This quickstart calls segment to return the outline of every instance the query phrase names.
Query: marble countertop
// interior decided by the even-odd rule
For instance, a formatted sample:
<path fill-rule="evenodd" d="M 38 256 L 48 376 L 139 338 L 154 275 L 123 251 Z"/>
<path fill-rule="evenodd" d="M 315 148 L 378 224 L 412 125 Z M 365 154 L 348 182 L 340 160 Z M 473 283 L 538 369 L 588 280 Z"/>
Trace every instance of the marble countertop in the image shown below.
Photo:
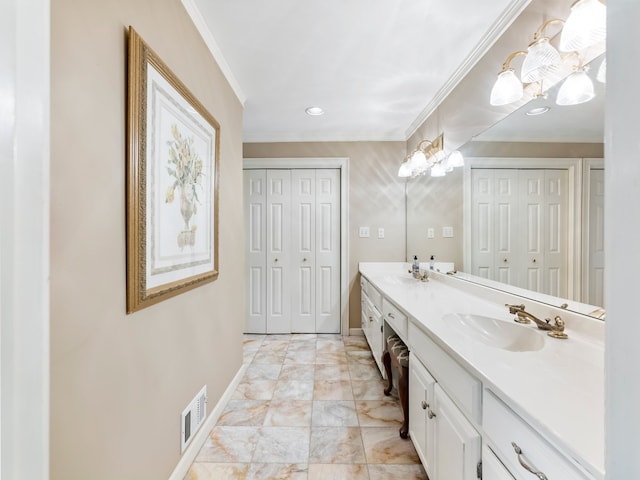
<path fill-rule="evenodd" d="M 514 352 L 486 345 L 442 318 L 451 313 L 483 315 L 510 322 L 514 319 L 503 304 L 514 301 L 514 296 L 436 273 L 432 274 L 430 281 L 422 282 L 412 279 L 407 271 L 410 265 L 406 263 L 360 263 L 360 272 L 385 296 L 411 317 L 412 321 L 480 380 L 541 434 L 572 458 L 596 479 L 604 480 L 604 329 L 600 321 L 563 311 L 569 340 L 554 339 L 539 331 L 544 340 L 544 346 L 538 351 Z M 548 315 L 543 307 L 527 301 L 533 314 Z M 536 328 L 528 324 L 522 328 Z"/>

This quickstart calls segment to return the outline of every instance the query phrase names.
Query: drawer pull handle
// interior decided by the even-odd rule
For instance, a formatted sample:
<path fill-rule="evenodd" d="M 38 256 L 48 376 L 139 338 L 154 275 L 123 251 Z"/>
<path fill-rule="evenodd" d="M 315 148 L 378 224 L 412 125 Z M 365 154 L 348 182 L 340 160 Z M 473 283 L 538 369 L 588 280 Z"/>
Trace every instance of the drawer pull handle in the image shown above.
<path fill-rule="evenodd" d="M 427 410 L 425 409 L 429 408 L 429 404 L 427 404 L 424 400 L 421 402 L 421 406 L 423 410 Z"/>
<path fill-rule="evenodd" d="M 546 475 L 544 473 L 537 471 L 528 465 L 523 459 L 523 453 L 519 446 L 514 442 L 511 443 L 518 457 L 518 460 L 522 467 L 534 475 L 536 475 L 539 480 L 548 480 Z"/>
<path fill-rule="evenodd" d="M 393 319 L 396 317 L 390 312 L 386 315 L 388 315 L 388 317 Z"/>
<path fill-rule="evenodd" d="M 431 419 L 437 416 L 436 415 L 432 410 L 431 412 L 430 408 L 427 413 L 428 414 L 428 418 Z"/>
<path fill-rule="evenodd" d="M 373 321 L 373 317 L 371 316 L 369 316 L 369 321 L 372 322 Z"/>

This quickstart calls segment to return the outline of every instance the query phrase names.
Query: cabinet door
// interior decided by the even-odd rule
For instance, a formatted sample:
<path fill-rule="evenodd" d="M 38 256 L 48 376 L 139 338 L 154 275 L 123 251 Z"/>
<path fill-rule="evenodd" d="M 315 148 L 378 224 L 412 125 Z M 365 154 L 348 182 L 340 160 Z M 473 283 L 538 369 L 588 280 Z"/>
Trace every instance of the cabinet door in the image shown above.
<path fill-rule="evenodd" d="M 438 384 L 434 385 L 434 400 L 435 406 L 433 418 L 427 419 L 434 424 L 433 461 L 433 478 L 437 480 L 477 480 L 477 467 L 481 457 L 481 436 L 472 426 Z"/>
<path fill-rule="evenodd" d="M 412 353 L 410 353 L 409 370 L 409 434 L 424 467 L 428 475 L 431 474 L 432 466 L 432 458 L 427 454 L 433 443 L 433 433 L 432 422 L 428 422 L 428 416 L 429 409 L 434 408 L 432 404 L 433 400 L 435 380 Z"/>

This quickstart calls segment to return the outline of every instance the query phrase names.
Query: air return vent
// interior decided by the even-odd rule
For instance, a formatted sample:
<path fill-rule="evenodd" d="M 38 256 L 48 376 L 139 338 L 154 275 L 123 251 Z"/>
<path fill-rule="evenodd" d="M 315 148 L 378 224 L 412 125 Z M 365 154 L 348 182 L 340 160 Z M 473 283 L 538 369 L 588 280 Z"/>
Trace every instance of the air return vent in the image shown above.
<path fill-rule="evenodd" d="M 206 416 L 206 405 L 207 401 L 206 384 L 182 413 L 181 418 L 181 452 L 183 452 L 203 422 Z"/>

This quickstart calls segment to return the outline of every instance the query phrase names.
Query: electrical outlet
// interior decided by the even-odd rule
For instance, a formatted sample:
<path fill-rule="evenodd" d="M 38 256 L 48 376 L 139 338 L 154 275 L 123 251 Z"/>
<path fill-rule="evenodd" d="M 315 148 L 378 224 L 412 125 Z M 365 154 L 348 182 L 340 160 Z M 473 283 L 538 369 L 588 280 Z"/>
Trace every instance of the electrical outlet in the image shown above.
<path fill-rule="evenodd" d="M 379 239 L 383 239 L 385 237 L 385 233 L 384 228 L 380 227 L 379 229 L 378 227 L 378 237 Z"/>
<path fill-rule="evenodd" d="M 435 229 L 433 228 L 428 228 L 427 231 L 427 236 L 430 240 L 431 239 L 435 238 Z"/>
<path fill-rule="evenodd" d="M 359 227 L 359 237 L 362 238 L 368 238 L 370 235 L 370 231 L 368 226 L 366 227 L 361 227 L 363 226 Z"/>
<path fill-rule="evenodd" d="M 451 238 L 454 236 L 453 227 L 451 226 L 444 226 L 446 227 L 442 227 L 442 237 L 445 238 Z"/>

